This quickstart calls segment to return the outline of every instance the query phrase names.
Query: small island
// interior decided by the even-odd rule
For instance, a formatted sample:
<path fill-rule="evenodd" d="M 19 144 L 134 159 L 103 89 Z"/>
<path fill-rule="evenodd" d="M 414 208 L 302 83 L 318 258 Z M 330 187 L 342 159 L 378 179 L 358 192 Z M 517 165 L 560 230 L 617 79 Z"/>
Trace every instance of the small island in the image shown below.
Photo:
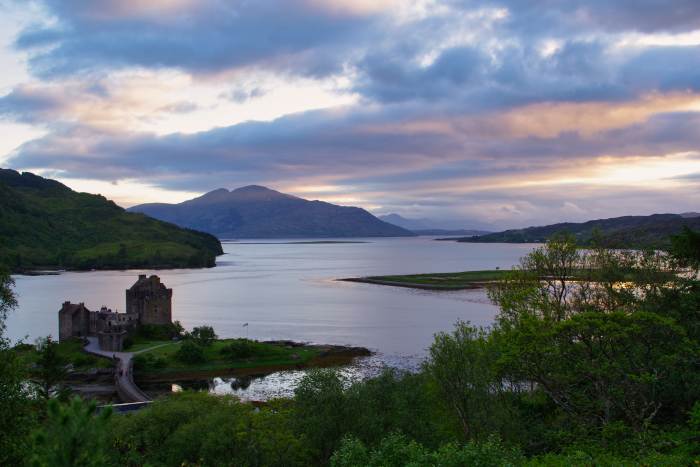
<path fill-rule="evenodd" d="M 220 376 L 264 375 L 279 371 L 319 367 L 332 367 L 350 364 L 355 358 L 372 355 L 367 348 L 332 345 L 317 345 L 284 340 L 261 342 L 245 338 L 220 339 L 211 326 L 199 326 L 187 332 L 178 321 L 172 321 L 172 302 L 173 290 L 165 286 L 156 275 L 139 275 L 137 280 L 126 292 L 126 313 L 117 313 L 104 306 L 98 311 L 92 311 L 83 303 L 64 302 L 58 313 L 59 323 L 59 344 L 48 341 L 56 356 L 55 361 L 65 363 L 71 370 L 61 377 L 68 386 L 81 389 L 90 396 L 90 387 L 85 384 L 99 382 L 100 391 L 104 392 L 113 379 L 114 399 L 129 403 L 142 403 L 151 401 L 151 396 L 139 388 L 138 382 L 191 381 Z M 38 350 L 29 346 L 23 350 L 28 360 L 36 361 L 40 358 Z"/>

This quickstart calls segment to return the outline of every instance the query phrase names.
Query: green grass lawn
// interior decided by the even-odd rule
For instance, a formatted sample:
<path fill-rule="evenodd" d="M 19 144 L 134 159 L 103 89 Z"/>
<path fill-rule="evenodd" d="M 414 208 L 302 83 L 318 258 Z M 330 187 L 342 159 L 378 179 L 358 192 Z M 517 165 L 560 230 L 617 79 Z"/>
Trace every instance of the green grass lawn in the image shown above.
<path fill-rule="evenodd" d="M 141 352 L 135 358 L 136 372 L 155 373 L 213 371 L 241 368 L 251 368 L 267 366 L 281 366 L 301 364 L 306 363 L 321 352 L 317 349 L 302 347 L 288 347 L 281 345 L 269 344 L 241 339 L 221 339 L 204 348 L 204 360 L 200 363 L 186 363 L 179 360 L 176 356 L 181 343 L 177 342 L 171 342 L 165 345 Z M 233 342 L 247 342 L 250 349 L 250 356 L 233 358 L 221 351 Z M 153 341 L 149 343 L 155 346 L 165 343 Z"/>
<path fill-rule="evenodd" d="M 172 345 L 176 345 L 179 343 L 177 341 L 167 340 L 159 340 L 145 339 L 135 338 L 133 344 L 127 348 L 124 349 L 124 351 L 129 352 L 140 352 L 157 346 Z"/>
<path fill-rule="evenodd" d="M 98 357 L 87 353 L 83 351 L 83 342 L 77 339 L 70 339 L 70 340 L 58 343 L 57 352 L 67 364 L 72 365 L 74 370 L 79 371 L 85 371 L 94 368 L 110 368 L 114 365 L 110 359 Z M 38 355 L 34 347 L 29 345 L 23 345 L 15 348 L 30 365 L 38 359 Z"/>

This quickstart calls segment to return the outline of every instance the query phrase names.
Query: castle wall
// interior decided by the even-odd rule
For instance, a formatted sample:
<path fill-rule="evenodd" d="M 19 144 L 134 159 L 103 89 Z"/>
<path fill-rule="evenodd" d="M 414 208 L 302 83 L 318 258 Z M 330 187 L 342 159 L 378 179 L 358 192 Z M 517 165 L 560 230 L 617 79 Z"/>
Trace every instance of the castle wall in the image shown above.
<path fill-rule="evenodd" d="M 124 340 L 127 335 L 127 332 L 123 330 L 119 331 L 105 331 L 98 333 L 98 338 L 99 348 L 105 351 L 120 352 L 123 350 L 123 346 Z"/>

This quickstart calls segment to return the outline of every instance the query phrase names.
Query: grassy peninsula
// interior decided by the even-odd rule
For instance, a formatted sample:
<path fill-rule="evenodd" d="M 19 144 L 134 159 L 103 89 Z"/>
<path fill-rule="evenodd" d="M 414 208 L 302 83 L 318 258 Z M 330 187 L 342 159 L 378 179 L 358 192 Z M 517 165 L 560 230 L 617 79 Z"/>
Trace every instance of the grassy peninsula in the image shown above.
<path fill-rule="evenodd" d="M 182 340 L 177 341 L 167 340 L 160 341 L 135 339 L 133 345 L 126 350 L 136 353 L 134 361 L 137 378 L 141 380 L 188 379 L 250 371 L 261 372 L 310 367 L 336 366 L 349 363 L 356 357 L 371 354 L 367 349 L 362 348 L 326 345 L 312 345 L 287 341 L 273 341 L 263 342 L 242 338 L 218 339 L 209 326 L 203 326 L 185 334 Z"/>
<path fill-rule="evenodd" d="M 150 218 L 142 214 L 130 213 L 102 196 L 75 192 L 57 181 L 43 178 L 27 172 L 19 173 L 13 170 L 0 169 L 0 262 L 16 273 L 42 269 L 66 269 L 79 270 L 102 269 L 212 267 L 217 256 L 223 253 L 220 242 L 211 235 L 183 228 Z"/>
<path fill-rule="evenodd" d="M 484 270 L 482 271 L 471 271 L 448 273 L 436 273 L 405 275 L 397 275 L 375 276 L 356 278 L 347 278 L 339 280 L 350 282 L 370 283 L 372 284 L 435 290 L 455 290 L 479 288 L 483 287 L 487 284 L 497 281 L 503 278 L 507 270 Z"/>
<path fill-rule="evenodd" d="M 138 379 L 152 381 L 178 379 L 198 379 L 210 376 L 230 374 L 241 371 L 249 370 L 257 373 L 297 368 L 335 366 L 348 364 L 356 357 L 370 355 L 370 351 L 361 347 L 350 347 L 330 345 L 316 345 L 287 341 L 271 341 L 263 342 L 243 338 L 219 339 L 212 326 L 200 326 L 185 332 L 178 322 L 170 326 L 147 326 L 129 340 L 127 351 L 135 353 L 134 368 Z"/>

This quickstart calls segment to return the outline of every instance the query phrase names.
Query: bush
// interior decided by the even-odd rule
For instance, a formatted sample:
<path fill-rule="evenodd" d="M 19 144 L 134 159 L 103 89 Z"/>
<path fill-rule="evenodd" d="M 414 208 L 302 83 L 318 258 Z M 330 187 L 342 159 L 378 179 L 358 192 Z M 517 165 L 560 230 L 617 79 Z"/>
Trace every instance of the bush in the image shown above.
<path fill-rule="evenodd" d="M 149 353 L 143 353 L 135 356 L 133 361 L 135 369 L 137 370 L 158 369 L 166 367 L 167 361 L 164 357 L 156 356 Z"/>
<path fill-rule="evenodd" d="M 254 342 L 247 339 L 235 339 L 221 349 L 220 352 L 225 358 L 232 360 L 249 358 L 255 356 L 255 346 Z"/>
<path fill-rule="evenodd" d="M 205 359 L 204 348 L 192 340 L 184 340 L 175 354 L 175 358 L 180 361 L 187 364 L 194 364 L 203 362 Z"/>
<path fill-rule="evenodd" d="M 521 465 L 525 459 L 517 449 L 505 447 L 496 437 L 482 443 L 471 442 L 461 446 L 455 443 L 449 443 L 442 446 L 437 451 L 431 451 L 414 441 L 401 434 L 395 433 L 383 439 L 375 449 L 369 449 L 360 441 L 351 437 L 344 439 L 340 448 L 332 455 L 331 462 L 332 467 L 357 467 L 372 466 L 381 467 L 426 466 L 430 465 L 449 466 L 508 466 Z"/>
<path fill-rule="evenodd" d="M 183 392 L 172 396 L 128 416 L 115 417 L 111 425 L 111 455 L 112 465 L 152 465 L 253 466 L 282 465 L 291 467 L 311 465 L 304 441 L 292 431 L 289 405 L 271 402 L 257 410 L 253 405 L 242 403 L 230 396 L 213 396 L 203 393 Z"/>

